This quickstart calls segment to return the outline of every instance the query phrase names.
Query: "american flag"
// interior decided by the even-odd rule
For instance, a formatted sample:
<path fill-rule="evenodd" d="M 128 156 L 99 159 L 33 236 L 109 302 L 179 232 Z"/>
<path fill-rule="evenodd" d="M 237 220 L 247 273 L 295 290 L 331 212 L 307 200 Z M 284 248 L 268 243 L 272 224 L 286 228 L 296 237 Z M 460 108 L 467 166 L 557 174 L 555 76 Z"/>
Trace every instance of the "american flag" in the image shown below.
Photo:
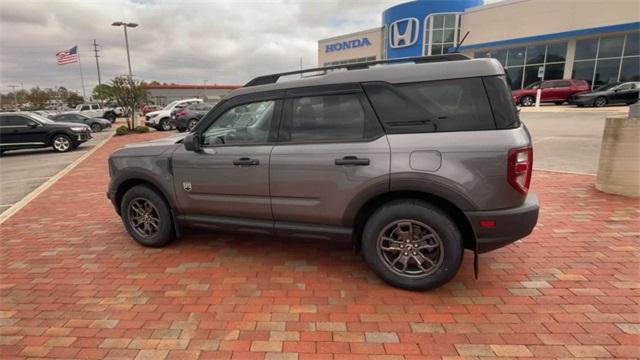
<path fill-rule="evenodd" d="M 63 65 L 78 62 L 79 60 L 77 49 L 77 45 L 68 50 L 63 50 L 59 52 L 56 54 L 57 62 L 58 65 Z"/>

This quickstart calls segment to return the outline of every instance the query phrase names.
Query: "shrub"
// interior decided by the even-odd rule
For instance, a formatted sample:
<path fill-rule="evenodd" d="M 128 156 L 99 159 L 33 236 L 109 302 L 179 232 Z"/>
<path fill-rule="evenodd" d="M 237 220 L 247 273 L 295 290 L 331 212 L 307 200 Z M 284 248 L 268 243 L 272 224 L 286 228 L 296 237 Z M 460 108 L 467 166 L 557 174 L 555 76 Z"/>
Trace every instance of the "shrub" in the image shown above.
<path fill-rule="evenodd" d="M 125 125 L 118 127 L 115 132 L 115 135 L 118 136 L 127 135 L 129 131 L 127 126 L 123 126 Z"/>
<path fill-rule="evenodd" d="M 149 127 L 145 126 L 138 126 L 134 128 L 134 131 L 140 133 L 146 133 L 150 131 Z"/>

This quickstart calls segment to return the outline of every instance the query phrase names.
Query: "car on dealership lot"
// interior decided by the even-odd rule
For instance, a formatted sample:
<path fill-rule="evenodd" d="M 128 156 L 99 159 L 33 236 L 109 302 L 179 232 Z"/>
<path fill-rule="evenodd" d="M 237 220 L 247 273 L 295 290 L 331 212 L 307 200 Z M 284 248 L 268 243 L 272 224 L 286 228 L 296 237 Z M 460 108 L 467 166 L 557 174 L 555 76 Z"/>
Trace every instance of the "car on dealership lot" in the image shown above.
<path fill-rule="evenodd" d="M 100 132 L 105 129 L 111 128 L 112 124 L 109 120 L 101 118 L 92 118 L 88 116 L 82 114 L 76 113 L 65 113 L 54 115 L 49 117 L 52 121 L 58 122 L 75 123 L 87 125 L 89 126 L 92 132 Z"/>
<path fill-rule="evenodd" d="M 153 111 L 157 111 L 162 109 L 162 106 L 159 105 L 147 104 L 143 106 L 141 110 L 143 114 L 143 115 Z"/>
<path fill-rule="evenodd" d="M 203 99 L 193 98 L 189 99 L 177 100 L 172 102 L 163 108 L 162 110 L 150 112 L 145 115 L 145 125 L 152 127 L 160 131 L 167 131 L 173 129 L 170 122 L 171 118 L 171 114 L 173 110 L 185 108 L 186 106 L 197 103 L 202 103 Z"/>
<path fill-rule="evenodd" d="M 108 160 L 111 179 L 107 193 L 129 234 L 140 244 L 153 247 L 165 246 L 188 226 L 252 234 L 351 239 L 375 273 L 390 284 L 410 290 L 431 289 L 448 282 L 460 268 L 464 248 L 479 253 L 502 247 L 530 234 L 538 219 L 537 195 L 529 193 L 533 156 L 531 136 L 517 114 L 502 65 L 496 59 L 470 59 L 458 53 L 409 59 L 372 61 L 341 72 L 332 67 L 261 76 L 228 94 L 187 135 L 135 144 L 113 152 Z M 320 69 L 324 74 L 279 83 L 280 77 L 294 74 L 317 73 Z"/>
<path fill-rule="evenodd" d="M 199 103 L 193 104 L 188 106 L 183 109 L 178 110 L 174 110 L 171 117 L 171 122 L 172 126 L 176 128 L 179 132 L 190 131 L 196 126 L 199 120 L 215 106 L 216 103 Z"/>
<path fill-rule="evenodd" d="M 622 83 L 618 82 L 603 85 L 593 90 L 593 92 L 578 93 L 574 94 L 569 98 L 568 103 L 579 106 L 579 107 L 586 106 L 602 107 L 611 104 L 624 104 L 629 105 L 637 102 L 640 96 L 640 82 L 626 82 Z"/>
<path fill-rule="evenodd" d="M 91 139 L 91 130 L 89 126 L 83 124 L 56 122 L 34 113 L 24 112 L 13 112 L 11 113 L 0 113 L 0 153 L 4 153 L 5 151 L 29 148 L 39 148 L 51 146 L 56 152 L 67 152 L 77 147 L 81 144 Z"/>
<path fill-rule="evenodd" d="M 117 118 L 119 116 L 123 115 L 123 111 L 122 108 L 106 108 L 101 105 L 97 103 L 86 103 L 77 105 L 75 109 L 66 113 L 76 113 L 80 114 L 85 115 L 92 118 L 104 118 L 108 120 L 113 123 Z"/>
<path fill-rule="evenodd" d="M 586 92 L 590 91 L 590 86 L 588 82 L 584 80 L 579 80 L 569 79 L 567 80 L 547 80 L 540 82 L 536 82 L 520 90 L 516 90 L 512 91 L 512 96 L 513 100 L 517 105 L 526 106 L 531 106 L 535 104 L 536 100 L 536 92 L 539 87 L 541 90 L 541 103 L 551 102 L 560 105 L 567 101 L 571 95 L 581 92 Z"/>

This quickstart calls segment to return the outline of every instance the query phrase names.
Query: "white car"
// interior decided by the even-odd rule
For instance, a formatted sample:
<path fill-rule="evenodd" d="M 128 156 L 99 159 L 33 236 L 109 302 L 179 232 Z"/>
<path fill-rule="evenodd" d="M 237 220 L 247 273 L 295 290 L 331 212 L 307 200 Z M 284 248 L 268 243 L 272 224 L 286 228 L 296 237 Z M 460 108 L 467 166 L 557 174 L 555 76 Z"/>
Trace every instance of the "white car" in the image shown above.
<path fill-rule="evenodd" d="M 203 99 L 193 98 L 191 99 L 187 99 L 179 100 L 172 102 L 159 111 L 150 112 L 145 115 L 145 125 L 156 128 L 158 130 L 162 131 L 166 131 L 171 130 L 172 126 L 170 122 L 171 112 L 176 109 L 180 109 L 195 103 L 202 103 Z"/>
<path fill-rule="evenodd" d="M 107 119 L 113 123 L 119 115 L 117 110 L 111 108 L 107 108 L 103 107 L 99 104 L 95 103 L 88 103 L 82 104 L 76 106 L 75 110 L 66 113 L 78 113 L 87 116 L 91 118 L 103 118 Z"/>

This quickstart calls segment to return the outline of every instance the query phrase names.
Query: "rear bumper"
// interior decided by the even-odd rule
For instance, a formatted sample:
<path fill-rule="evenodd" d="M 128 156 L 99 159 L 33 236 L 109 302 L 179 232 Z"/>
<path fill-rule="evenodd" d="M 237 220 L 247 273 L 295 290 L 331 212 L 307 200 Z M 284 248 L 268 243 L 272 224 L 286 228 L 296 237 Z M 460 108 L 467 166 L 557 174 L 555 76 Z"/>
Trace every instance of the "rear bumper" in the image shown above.
<path fill-rule="evenodd" d="M 505 246 L 517 240 L 525 237 L 532 232 L 537 222 L 539 210 L 539 202 L 536 194 L 529 194 L 521 206 L 514 208 L 500 210 L 486 211 L 478 211 L 464 212 L 470 221 L 476 235 L 477 247 L 478 252 L 482 253 L 494 250 Z M 479 223 L 483 220 L 491 220 L 495 221 L 495 226 L 491 227 L 481 227 Z"/>

